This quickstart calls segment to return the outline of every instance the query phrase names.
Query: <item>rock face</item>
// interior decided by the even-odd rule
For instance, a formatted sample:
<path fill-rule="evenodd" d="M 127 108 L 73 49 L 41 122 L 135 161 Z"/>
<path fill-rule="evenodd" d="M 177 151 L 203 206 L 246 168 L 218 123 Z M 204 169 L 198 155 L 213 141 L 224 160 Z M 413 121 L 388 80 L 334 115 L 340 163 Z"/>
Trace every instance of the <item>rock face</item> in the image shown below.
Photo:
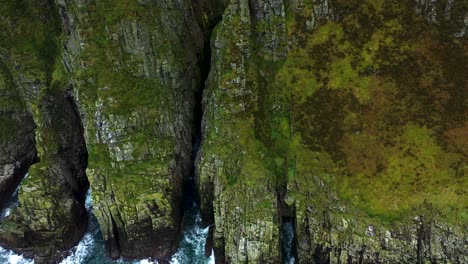
<path fill-rule="evenodd" d="M 282 221 L 294 221 L 295 245 L 292 254 L 299 263 L 466 263 L 466 220 L 463 211 L 450 211 L 464 200 L 460 168 L 466 161 L 466 144 L 456 147 L 461 130 L 467 129 L 458 88 L 448 91 L 445 85 L 459 88 L 467 86 L 456 75 L 461 74 L 463 67 L 454 66 L 455 57 L 440 56 L 428 46 L 452 50 L 450 54 L 464 51 L 461 39 L 466 13 L 459 11 L 460 1 L 439 1 L 449 10 L 446 17 L 432 21 L 426 11 L 420 12 L 420 3 L 408 1 L 253 1 L 232 0 L 224 12 L 222 22 L 215 29 L 212 40 L 212 66 L 204 96 L 203 142 L 197 162 L 203 216 L 207 224 L 212 224 L 212 242 L 218 263 L 278 263 L 282 258 Z M 421 116 L 422 111 L 433 107 L 426 100 L 438 103 L 438 108 Z M 422 42 L 412 35 L 413 30 L 426 33 Z M 437 70 L 426 63 L 436 59 L 442 66 Z M 432 187 L 447 189 L 455 188 L 442 195 Z M 437 182 L 437 177 L 447 179 L 443 185 Z M 420 105 L 421 110 L 411 109 L 410 105 Z M 436 82 L 426 83 L 428 77 Z M 421 150 L 431 148 L 430 154 Z M 437 97 L 442 92 L 448 97 Z"/>
<path fill-rule="evenodd" d="M 60 257 L 61 253 L 74 246 L 81 238 L 87 228 L 87 214 L 84 208 L 84 201 L 88 184 L 85 172 L 87 155 L 78 114 L 70 95 L 60 91 L 44 91 L 44 96 L 40 101 L 37 109 L 39 119 L 35 122 L 40 124 L 36 129 L 36 137 L 40 161 L 29 169 L 29 177 L 22 183 L 19 193 L 19 200 L 20 206 L 14 210 L 10 217 L 4 220 L 0 228 L 0 241 L 2 245 L 35 258 L 36 263 L 49 263 Z"/>
<path fill-rule="evenodd" d="M 212 4 L 207 1 L 156 2 L 152 1 L 118 2 L 110 1 L 97 3 L 86 1 L 44 1 L 33 5 L 31 0 L 1 8 L 8 20 L 2 20 L 8 29 L 2 46 L 6 69 L 13 69 L 14 92 L 20 92 L 34 118 L 23 130 L 31 132 L 36 122 L 35 136 L 40 160 L 30 171 L 30 175 L 20 188 L 20 205 L 10 217 L 2 222 L 0 244 L 35 258 L 39 262 L 52 262 L 80 239 L 86 225 L 86 215 L 82 206 L 88 183 L 83 170 L 87 167 L 84 137 L 87 141 L 91 160 L 88 171 L 93 190 L 94 208 L 102 229 L 109 255 L 113 257 L 141 258 L 154 257 L 163 261 L 175 251 L 181 232 L 181 211 L 182 181 L 191 168 L 191 142 L 193 131 L 193 113 L 195 92 L 201 85 L 201 70 L 199 66 L 206 37 L 224 8 L 223 0 Z M 15 175 L 15 182 L 1 183 L 8 187 L 8 192 L 2 193 L 7 199 L 22 178 Z M 20 169 L 22 164 L 9 157 L 4 161 L 12 163 Z M 4 172 L 13 175 L 11 164 L 6 164 Z M 28 10 L 30 18 L 21 17 L 22 9 Z M 14 139 L 1 139 L 6 144 L 15 144 Z M 34 18 L 41 22 L 36 27 L 31 25 Z M 58 42 L 61 28 L 63 43 Z M 19 38 L 24 47 L 15 42 L 15 38 Z M 80 129 L 82 117 L 84 129 Z M 20 121 L 27 124 L 28 118 Z M 22 140 L 29 143 L 26 136 Z M 22 151 L 18 143 L 17 151 Z"/>
<path fill-rule="evenodd" d="M 0 57 L 3 81 L 2 91 L 6 88 L 1 101 L 7 103 L 1 107 L 8 115 L 2 118 L 11 119 L 2 129 L 9 138 L 1 152 L 6 154 L 0 159 L 14 163 L 4 165 L 4 176 L 17 177 L 9 182 L 5 194 L 11 194 L 16 188 L 29 165 L 36 161 L 36 150 L 40 162 L 29 168 L 29 177 L 25 179 L 19 190 L 19 206 L 12 211 L 11 215 L 0 222 L 0 245 L 35 258 L 37 263 L 50 263 L 59 258 L 61 254 L 76 244 L 85 232 L 87 225 L 87 216 L 84 206 L 85 195 L 89 185 L 85 174 L 87 154 L 79 116 L 72 96 L 69 91 L 68 80 L 62 77 L 63 67 L 55 67 L 55 60 L 58 53 L 58 38 L 60 31 L 57 9 L 48 1 L 25 1 L 17 4 L 12 3 L 2 6 L 2 36 Z M 16 143 L 15 147 L 10 146 Z"/>
<path fill-rule="evenodd" d="M 275 175 L 261 160 L 265 158 L 267 150 L 256 138 L 253 129 L 256 125 L 255 113 L 262 87 L 257 78 L 261 74 L 255 64 L 256 59 L 262 59 L 271 63 L 286 55 L 285 9 L 281 1 L 270 1 L 266 3 L 254 3 L 250 6 L 249 1 L 240 0 L 230 2 L 223 15 L 223 20 L 215 30 L 212 42 L 212 66 L 204 96 L 203 140 L 198 161 L 198 170 L 202 212 L 205 220 L 216 225 L 213 236 L 217 263 L 277 263 L 280 258 L 280 243 L 279 236 L 280 224 L 278 218 Z"/>
<path fill-rule="evenodd" d="M 58 1 L 65 34 L 64 49 L 64 64 L 72 79 L 80 111 L 84 119 L 85 134 L 90 154 L 88 174 L 93 192 L 94 211 L 99 221 L 109 255 L 113 258 L 142 258 L 153 257 L 163 262 L 175 252 L 181 233 L 182 210 L 181 205 L 183 181 L 191 171 L 191 142 L 193 134 L 193 111 L 195 103 L 195 93 L 201 85 L 201 71 L 199 65 L 207 32 L 219 12 L 220 1 L 210 5 L 205 1 L 103 1 L 99 2 L 81 1 Z"/>
<path fill-rule="evenodd" d="M 34 123 L 31 115 L 27 110 L 26 105 L 19 94 L 12 79 L 11 74 L 4 64 L 0 64 L 0 96 L 1 100 L 0 115 L 0 123 L 3 124 L 1 128 L 0 143 L 0 209 L 13 193 L 23 178 L 30 165 L 36 161 L 37 157 L 34 139 Z"/>
<path fill-rule="evenodd" d="M 466 5 L 463 0 L 424 1 L 420 0 L 311 0 L 151 0 L 24 0 L 0 5 L 0 206 L 14 192 L 27 170 L 30 176 L 21 183 L 18 208 L 0 222 L 0 245 L 35 258 L 37 263 L 54 263 L 79 241 L 87 225 L 84 197 L 90 183 L 94 210 L 100 224 L 108 255 L 113 258 L 154 258 L 164 264 L 175 251 L 181 236 L 183 184 L 190 172 L 197 95 L 203 92 L 202 142 L 196 161 L 202 215 L 205 224 L 211 226 L 206 252 L 214 250 L 217 263 L 287 263 L 285 256 L 293 256 L 297 263 L 467 263 L 466 163 L 467 159 L 466 125 Z"/>

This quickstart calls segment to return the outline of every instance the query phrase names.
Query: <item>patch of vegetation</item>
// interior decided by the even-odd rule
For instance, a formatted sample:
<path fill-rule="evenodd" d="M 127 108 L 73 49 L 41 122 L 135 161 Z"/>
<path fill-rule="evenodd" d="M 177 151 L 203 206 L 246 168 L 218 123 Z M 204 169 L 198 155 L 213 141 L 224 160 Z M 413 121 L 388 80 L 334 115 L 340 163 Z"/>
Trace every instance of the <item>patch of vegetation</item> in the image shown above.
<path fill-rule="evenodd" d="M 4 30 L 0 33 L 0 45 L 1 49 L 12 57 L 11 59 L 21 65 L 23 73 L 32 80 L 38 79 L 50 83 L 51 77 L 51 73 L 53 72 L 57 53 L 59 48 L 57 40 L 61 32 L 61 25 L 58 13 L 55 9 L 55 6 L 45 1 L 40 2 L 29 0 L 22 0 L 9 3 L 2 3 L 1 16 L 4 18 L 1 23 Z"/>
<path fill-rule="evenodd" d="M 286 98 L 291 98 L 291 104 L 284 104 L 290 113 L 290 122 L 293 133 L 288 140 L 300 137 L 300 144 L 289 144 L 289 153 L 300 153 L 313 161 L 315 153 L 326 153 L 333 159 L 327 163 L 331 173 L 310 172 L 299 168 L 316 167 L 320 165 L 296 162 L 296 168 L 293 173 L 289 167 L 285 174 L 290 182 L 301 182 L 299 189 L 305 194 L 315 183 L 312 178 L 316 176 L 331 183 L 342 198 L 347 200 L 357 208 L 384 221 L 398 220 L 407 212 L 424 203 L 430 204 L 440 212 L 440 216 L 453 223 L 467 223 L 466 188 L 468 183 L 463 177 L 466 164 L 466 143 L 461 140 L 466 124 L 463 92 L 466 88 L 465 74 L 466 40 L 453 37 L 453 30 L 443 30 L 442 23 L 458 23 L 457 12 L 453 17 L 454 21 L 432 24 L 424 18 L 414 14 L 414 5 L 408 1 L 333 1 L 334 18 L 327 21 L 316 21 L 319 26 L 312 31 L 304 25 L 313 8 L 307 4 L 300 10 L 288 13 L 288 27 L 291 38 L 296 40 L 283 66 L 273 79 L 273 83 L 284 88 L 274 92 Z M 281 110 L 273 115 L 282 117 Z"/>

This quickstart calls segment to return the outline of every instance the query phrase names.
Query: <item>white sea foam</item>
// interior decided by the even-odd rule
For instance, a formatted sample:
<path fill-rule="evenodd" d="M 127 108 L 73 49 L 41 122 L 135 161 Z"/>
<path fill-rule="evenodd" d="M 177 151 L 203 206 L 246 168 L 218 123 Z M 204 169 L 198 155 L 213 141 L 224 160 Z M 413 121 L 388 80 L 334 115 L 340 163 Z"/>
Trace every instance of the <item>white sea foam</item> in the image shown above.
<path fill-rule="evenodd" d="M 9 208 L 7 208 L 3 210 L 0 215 L 0 219 L 5 218 L 9 216 L 11 212 L 11 209 Z"/>
<path fill-rule="evenodd" d="M 95 247 L 95 242 L 93 237 L 92 234 L 87 233 L 80 242 L 75 248 L 73 253 L 61 262 L 61 264 L 73 264 L 84 263 L 85 259 L 92 253 Z"/>
<path fill-rule="evenodd" d="M 191 226 L 188 230 L 185 230 L 183 239 L 179 250 L 172 258 L 170 264 L 185 264 L 189 263 L 200 264 L 215 264 L 214 251 L 209 258 L 204 256 L 204 248 L 207 236 L 209 231 L 209 227 L 205 228 L 201 228 L 201 218 L 198 212 L 195 216 L 195 224 Z M 102 244 L 102 239 L 96 236 L 97 223 L 90 222 L 90 227 L 96 225 L 88 231 L 79 243 L 73 250 L 73 253 L 63 260 L 60 264 L 78 264 L 101 263 L 112 264 L 110 263 L 141 264 L 157 264 L 158 262 L 147 259 L 138 261 L 125 261 L 121 259 L 115 261 L 105 258 L 104 248 Z M 10 251 L 0 247 L 0 264 L 34 264 L 33 260 L 27 259 Z M 85 208 L 91 213 L 92 207 L 91 191 L 89 191 L 86 198 Z"/>
<path fill-rule="evenodd" d="M 210 257 L 209 264 L 215 264 L 215 256 L 214 251 L 213 249 L 211 256 Z"/>
<path fill-rule="evenodd" d="M 142 260 L 138 263 L 141 264 L 158 264 L 158 262 L 156 261 L 144 260 Z"/>
<path fill-rule="evenodd" d="M 201 228 L 201 224 L 202 220 L 199 214 L 196 214 L 195 225 L 191 229 L 184 231 L 184 238 L 180 248 L 178 252 L 171 258 L 170 264 L 177 264 L 194 263 L 201 264 L 214 263 L 214 255 L 213 252 L 211 257 L 207 258 L 204 255 L 204 253 L 206 240 L 209 232 L 209 227 L 205 228 Z"/>
<path fill-rule="evenodd" d="M 91 193 L 91 189 L 89 189 L 87 193 L 87 195 L 85 201 L 85 208 L 89 213 L 92 208 L 92 202 Z"/>
<path fill-rule="evenodd" d="M 5 249 L 1 247 L 0 248 L 0 263 L 5 264 L 32 264 L 35 262 L 34 261 L 23 257 L 22 255 L 15 254 L 13 251 Z"/>

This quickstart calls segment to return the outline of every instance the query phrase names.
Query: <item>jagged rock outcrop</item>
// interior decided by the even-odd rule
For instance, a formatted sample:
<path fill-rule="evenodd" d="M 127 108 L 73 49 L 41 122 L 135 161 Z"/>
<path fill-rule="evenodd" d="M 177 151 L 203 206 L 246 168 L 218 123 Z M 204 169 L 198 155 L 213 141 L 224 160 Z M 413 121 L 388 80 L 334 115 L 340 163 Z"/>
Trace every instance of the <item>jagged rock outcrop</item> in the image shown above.
<path fill-rule="evenodd" d="M 463 263 L 467 262 L 466 239 L 466 230 L 462 227 L 449 226 L 437 220 L 436 210 L 426 203 L 416 209 L 410 214 L 415 218 L 405 217 L 403 221 L 396 221 L 391 226 L 385 225 L 367 217 L 356 211 L 350 213 L 348 208 L 331 195 L 332 191 L 319 179 L 315 177 L 316 188 L 308 188 L 303 195 L 319 201 L 321 206 L 297 200 L 292 204 L 295 208 L 296 245 L 297 259 L 302 263 L 455 263 Z M 289 187 L 292 194 L 296 191 L 294 187 Z M 290 184 L 298 187 L 299 182 L 295 182 Z M 294 200 L 289 197 L 289 203 Z M 353 213 L 353 217 L 348 216 Z"/>
<path fill-rule="evenodd" d="M 46 90 L 37 106 L 36 121 L 39 125 L 36 130 L 36 137 L 40 161 L 29 169 L 29 176 L 22 184 L 19 191 L 19 207 L 14 209 L 11 215 L 2 221 L 0 228 L 0 244 L 5 247 L 10 248 L 29 257 L 34 257 L 37 263 L 51 263 L 60 258 L 66 251 L 78 243 L 87 228 L 87 215 L 84 205 L 85 196 L 89 185 L 85 173 L 87 155 L 78 114 L 75 107 L 70 94 L 64 90 L 52 91 Z"/>
<path fill-rule="evenodd" d="M 429 22 L 439 25 L 441 29 L 450 33 L 457 37 L 464 37 L 468 28 L 468 15 L 466 12 L 466 5 L 463 1 L 451 0 L 416 0 L 415 10 L 417 14 L 424 16 Z"/>
<path fill-rule="evenodd" d="M 79 115 L 68 85 L 68 80 L 63 78 L 61 66 L 56 67 L 56 59 L 59 52 L 58 43 L 60 28 L 57 11 L 51 1 L 25 1 L 20 3 L 9 3 L 1 8 L 3 33 L 0 48 L 0 57 L 6 84 L 10 85 L 11 92 L 5 96 L 17 96 L 16 101 L 11 97 L 1 97 L 8 103 L 16 103 L 17 109 L 22 109 L 24 118 L 20 119 L 14 113 L 10 116 L 16 123 L 7 123 L 13 127 L 2 126 L 2 129 L 13 129 L 18 132 L 17 159 L 28 158 L 24 164 L 16 164 L 24 175 L 28 165 L 35 161 L 35 147 L 40 161 L 29 169 L 29 177 L 24 180 L 19 190 L 19 206 L 13 209 L 10 215 L 0 222 L 0 245 L 30 257 L 34 257 L 37 263 L 53 263 L 80 240 L 87 227 L 87 214 L 83 204 L 89 184 L 85 174 L 87 154 Z M 29 154 L 24 152 L 29 149 Z"/>

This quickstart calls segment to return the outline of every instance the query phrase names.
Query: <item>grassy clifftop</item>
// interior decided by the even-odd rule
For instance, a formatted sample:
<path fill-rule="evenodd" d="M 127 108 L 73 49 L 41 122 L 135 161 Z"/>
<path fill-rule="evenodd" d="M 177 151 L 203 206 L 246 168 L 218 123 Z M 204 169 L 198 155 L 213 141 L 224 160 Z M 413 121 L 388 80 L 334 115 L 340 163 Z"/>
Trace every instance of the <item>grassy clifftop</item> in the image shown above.
<path fill-rule="evenodd" d="M 467 141 L 463 139 L 467 130 L 464 92 L 466 88 L 466 81 L 463 76 L 466 71 L 466 39 L 452 36 L 457 31 L 449 27 L 458 22 L 457 11 L 461 3 L 453 3 L 451 16 L 435 23 L 414 14 L 413 7 L 405 2 L 384 1 L 337 2 L 334 6 L 334 21 L 326 21 L 312 30 L 307 30 L 307 23 L 301 23 L 307 14 L 307 5 L 299 12 L 290 12 L 289 34 L 296 42 L 273 82 L 282 87 L 282 91 L 293 99 L 290 109 L 292 126 L 303 147 L 310 151 L 325 152 L 333 158 L 333 167 L 337 170 L 336 185 L 338 191 L 355 205 L 372 215 L 388 220 L 394 219 L 426 201 L 437 207 L 448 220 L 459 224 L 467 222 L 466 191 L 467 183 L 465 179 Z"/>

